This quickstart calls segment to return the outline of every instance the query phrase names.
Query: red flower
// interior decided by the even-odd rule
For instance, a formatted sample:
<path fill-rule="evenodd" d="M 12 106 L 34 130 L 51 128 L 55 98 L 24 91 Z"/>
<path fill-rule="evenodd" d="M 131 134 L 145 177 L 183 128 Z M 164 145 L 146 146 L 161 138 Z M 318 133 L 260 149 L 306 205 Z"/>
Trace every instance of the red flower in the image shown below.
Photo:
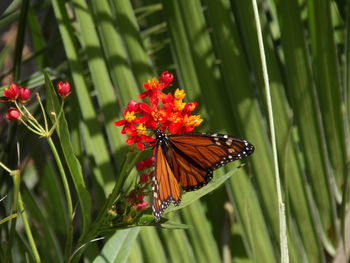
<path fill-rule="evenodd" d="M 157 107 L 159 102 L 159 99 L 161 99 L 166 95 L 160 91 L 163 90 L 165 86 L 165 84 L 163 83 L 159 83 L 157 79 L 155 78 L 151 79 L 153 80 L 148 80 L 148 82 L 146 83 L 144 83 L 144 87 L 147 91 L 139 95 L 138 98 L 143 99 L 147 97 L 150 97 L 150 100 L 152 107 Z"/>
<path fill-rule="evenodd" d="M 146 173 L 144 173 L 140 175 L 140 182 L 141 184 L 145 184 L 148 180 L 148 174 Z"/>
<path fill-rule="evenodd" d="M 121 132 L 122 134 L 126 134 L 129 132 L 135 131 L 136 129 L 135 123 L 136 124 L 143 123 L 142 118 L 136 116 L 136 114 L 139 110 L 139 103 L 133 100 L 131 100 L 128 104 L 127 108 L 124 111 L 124 118 L 125 119 L 114 122 L 114 125 L 119 126 L 124 126 Z"/>
<path fill-rule="evenodd" d="M 65 98 L 71 93 L 71 91 L 70 84 L 67 82 L 63 82 L 61 81 L 57 84 L 56 89 L 60 97 L 64 99 Z"/>
<path fill-rule="evenodd" d="M 156 157 L 151 156 L 153 157 L 149 157 L 145 159 L 144 159 L 143 163 L 145 168 L 149 168 L 153 166 L 155 158 Z"/>
<path fill-rule="evenodd" d="M 144 165 L 144 161 L 140 161 L 136 163 L 136 169 L 139 171 L 141 171 L 145 169 Z"/>
<path fill-rule="evenodd" d="M 11 108 L 8 108 L 6 115 L 6 119 L 11 120 L 17 120 L 21 118 L 21 115 L 18 109 L 13 107 L 9 107 Z"/>
<path fill-rule="evenodd" d="M 7 88 L 5 88 L 4 92 L 4 96 L 9 100 L 13 100 L 17 99 L 17 98 L 19 94 L 19 88 L 17 84 L 15 83 L 11 83 L 9 87 Z"/>
<path fill-rule="evenodd" d="M 24 103 L 30 98 L 31 92 L 27 87 L 23 87 L 19 89 L 19 93 L 18 98 L 22 103 Z"/>
<path fill-rule="evenodd" d="M 160 81 L 154 78 L 143 85 L 146 91 L 138 96 L 141 99 L 150 98 L 150 103 L 148 104 L 142 102 L 138 103 L 132 100 L 128 105 L 124 112 L 124 119 L 113 123 L 117 126 L 124 126 L 122 130 L 122 134 L 127 134 L 129 137 L 126 142 L 128 144 L 136 144 L 139 149 L 143 150 L 145 142 L 152 143 L 156 142 L 152 137 L 146 136 L 146 128 L 154 130 L 154 129 L 158 128 L 165 132 L 168 130 L 171 134 L 175 134 L 185 132 L 189 132 L 193 131 L 194 127 L 198 126 L 202 121 L 199 115 L 192 117 L 191 112 L 197 107 L 197 102 L 193 102 L 187 103 L 182 101 L 187 94 L 183 90 L 177 89 L 172 96 L 171 92 L 165 95 L 162 91 L 164 88 L 172 83 L 174 76 L 167 72 L 163 72 L 160 78 Z M 137 164 L 137 169 L 140 170 L 151 166 L 145 165 L 144 161 Z M 151 161 L 149 165 L 153 165 Z"/>
<path fill-rule="evenodd" d="M 146 201 L 143 201 L 143 202 L 133 206 L 132 208 L 139 211 L 145 210 L 147 208 L 148 204 Z"/>
<path fill-rule="evenodd" d="M 160 77 L 160 82 L 163 83 L 164 83 L 165 87 L 169 86 L 172 82 L 174 77 L 173 74 L 169 73 L 166 71 L 162 73 Z"/>
<path fill-rule="evenodd" d="M 126 141 L 127 144 L 130 145 L 135 143 L 140 150 L 144 150 L 144 142 L 148 142 L 146 143 L 153 142 L 154 140 L 154 138 L 149 136 L 143 135 L 147 132 L 139 128 L 139 130 L 138 131 L 134 130 L 129 130 L 127 134 L 128 135 L 130 136 Z"/>

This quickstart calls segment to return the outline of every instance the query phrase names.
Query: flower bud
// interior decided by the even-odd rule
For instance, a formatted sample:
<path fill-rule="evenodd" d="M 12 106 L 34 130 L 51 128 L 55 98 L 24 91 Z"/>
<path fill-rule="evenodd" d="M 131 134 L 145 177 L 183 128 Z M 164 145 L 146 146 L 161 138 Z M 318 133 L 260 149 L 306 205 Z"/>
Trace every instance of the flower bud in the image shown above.
<path fill-rule="evenodd" d="M 144 173 L 140 175 L 140 183 L 143 184 L 147 183 L 148 179 L 148 174 L 146 173 Z"/>
<path fill-rule="evenodd" d="M 68 82 L 64 82 L 60 81 L 57 85 L 56 88 L 58 93 L 60 97 L 64 99 L 65 98 L 70 94 L 70 84 Z"/>
<path fill-rule="evenodd" d="M 163 72 L 160 77 L 159 81 L 164 84 L 165 87 L 169 86 L 172 82 L 174 77 L 173 74 L 169 73 L 166 71 L 167 72 Z"/>
<path fill-rule="evenodd" d="M 9 107 L 11 108 L 8 108 L 6 115 L 6 119 L 11 120 L 16 120 L 20 119 L 21 115 L 18 109 L 13 107 Z"/>
<path fill-rule="evenodd" d="M 14 100 L 17 99 L 17 98 L 19 94 L 19 88 L 17 84 L 15 83 L 11 83 L 8 88 L 5 88 L 4 92 L 4 96 L 10 100 Z"/>
<path fill-rule="evenodd" d="M 23 103 L 24 103 L 30 98 L 31 92 L 27 87 L 23 87 L 19 89 L 18 99 Z"/>

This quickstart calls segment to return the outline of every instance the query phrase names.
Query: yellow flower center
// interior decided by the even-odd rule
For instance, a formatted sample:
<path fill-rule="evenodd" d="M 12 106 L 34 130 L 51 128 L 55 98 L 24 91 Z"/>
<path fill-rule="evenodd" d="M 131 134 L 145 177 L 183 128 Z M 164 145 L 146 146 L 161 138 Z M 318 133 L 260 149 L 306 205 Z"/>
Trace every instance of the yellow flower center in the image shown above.
<path fill-rule="evenodd" d="M 125 119 L 127 122 L 131 122 L 136 118 L 135 113 L 134 111 L 127 111 L 125 115 Z"/>
<path fill-rule="evenodd" d="M 174 100 L 174 106 L 175 110 L 183 110 L 186 105 L 186 103 L 182 102 L 182 98 L 181 100 L 176 100 L 178 99 Z"/>
<path fill-rule="evenodd" d="M 142 135 L 146 135 L 147 131 L 147 129 L 146 129 L 144 124 L 139 124 L 137 127 L 137 133 L 139 136 Z"/>
<path fill-rule="evenodd" d="M 186 95 L 187 94 L 183 91 L 185 90 L 181 90 L 177 89 L 175 92 L 174 96 L 176 100 L 183 100 Z"/>
<path fill-rule="evenodd" d="M 152 80 L 148 80 L 148 84 L 150 89 L 155 89 L 157 88 L 159 83 L 157 79 L 155 78 L 150 79 Z"/>
<path fill-rule="evenodd" d="M 185 115 L 184 120 L 184 125 L 187 126 L 191 126 L 196 127 L 194 126 L 199 126 L 203 120 L 200 115 L 195 115 L 191 116 Z"/>
<path fill-rule="evenodd" d="M 181 121 L 181 119 L 178 114 L 172 113 L 171 113 L 168 118 L 169 121 L 173 123 L 177 123 Z"/>

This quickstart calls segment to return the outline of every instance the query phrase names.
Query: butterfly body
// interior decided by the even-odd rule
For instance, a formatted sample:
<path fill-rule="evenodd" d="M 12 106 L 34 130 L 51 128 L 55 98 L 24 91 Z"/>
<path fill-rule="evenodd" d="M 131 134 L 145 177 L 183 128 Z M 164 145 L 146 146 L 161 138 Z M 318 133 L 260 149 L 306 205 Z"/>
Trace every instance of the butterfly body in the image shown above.
<path fill-rule="evenodd" d="M 213 178 L 213 171 L 230 162 L 241 159 L 250 155 L 254 152 L 254 146 L 245 140 L 235 138 L 225 134 L 195 133 L 187 133 L 170 135 L 166 135 L 158 129 L 154 130 L 156 138 L 155 151 L 155 174 L 153 178 L 152 190 L 153 194 L 153 201 L 152 210 L 157 222 L 166 208 L 172 203 L 177 206 L 181 200 L 181 188 L 185 191 L 192 191 L 197 190 L 206 185 Z"/>

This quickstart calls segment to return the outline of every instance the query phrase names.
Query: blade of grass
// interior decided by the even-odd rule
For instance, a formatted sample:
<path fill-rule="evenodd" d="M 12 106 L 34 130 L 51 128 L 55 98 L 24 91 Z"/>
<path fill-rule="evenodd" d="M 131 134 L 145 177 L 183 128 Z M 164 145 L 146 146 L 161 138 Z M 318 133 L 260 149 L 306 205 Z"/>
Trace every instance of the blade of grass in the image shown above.
<path fill-rule="evenodd" d="M 134 229 L 129 229 L 116 231 L 114 235 L 108 239 L 103 248 L 100 254 L 92 263 L 99 263 L 110 262 L 121 263 L 126 262 L 129 255 L 131 249 L 139 233 L 140 228 L 132 228 Z"/>
<path fill-rule="evenodd" d="M 323 125 L 325 132 L 328 155 L 332 165 L 333 171 L 331 179 L 336 180 L 336 184 L 333 190 L 339 200 L 341 199 L 339 191 L 339 187 L 345 182 L 343 176 L 346 152 L 345 151 L 345 140 L 344 128 L 342 123 L 343 117 L 342 109 L 343 105 L 343 101 L 341 100 L 342 88 L 340 81 L 340 74 L 336 49 L 334 31 L 331 19 L 331 3 L 326 1 L 320 1 L 308 0 L 307 2 L 309 11 L 308 16 L 309 27 L 311 43 L 311 53 L 315 75 L 314 79 L 317 89 L 321 112 L 322 114 Z"/>
<path fill-rule="evenodd" d="M 94 86 L 94 88 L 97 93 L 97 98 L 101 112 L 104 117 L 104 123 L 109 143 L 109 146 L 113 155 L 116 155 L 117 160 L 123 160 L 125 156 L 124 150 L 121 150 L 121 146 L 122 136 L 116 132 L 116 129 L 113 123 L 116 119 L 118 115 L 117 98 L 113 89 L 112 83 L 110 79 L 104 58 L 103 53 L 90 10 L 85 0 L 73 0 L 74 11 L 76 15 L 78 23 L 81 25 L 80 30 L 81 42 L 87 57 L 87 61 Z M 111 177 L 111 174 L 105 176 Z M 117 165 L 121 165 L 121 161 Z"/>
<path fill-rule="evenodd" d="M 201 201 L 197 200 L 196 202 L 189 206 L 181 210 L 181 214 L 184 223 L 194 226 L 192 229 L 187 230 L 190 242 L 192 246 L 195 257 L 199 262 L 221 262 L 220 252 L 219 252 L 217 244 L 211 231 L 210 223 L 207 219 L 202 205 L 198 204 Z M 201 242 L 197 242 L 197 240 L 201 240 Z"/>
<path fill-rule="evenodd" d="M 142 228 L 141 227 L 140 236 L 140 243 L 142 247 L 142 251 L 143 257 L 145 262 L 149 262 L 160 263 L 167 262 L 167 258 L 165 250 L 159 237 L 157 234 L 156 228 L 146 227 Z"/>
<path fill-rule="evenodd" d="M 274 181 L 273 172 L 271 150 L 268 144 L 268 140 L 261 113 L 255 97 L 255 92 L 251 86 L 247 63 L 245 59 L 244 54 L 238 34 L 237 27 L 230 12 L 231 7 L 229 1 L 224 0 L 220 1 L 208 1 L 208 10 L 209 20 L 213 29 L 213 37 L 216 43 L 215 48 L 218 58 L 221 62 L 222 76 L 225 82 L 223 88 L 227 90 L 228 97 L 230 101 L 226 110 L 230 113 L 234 122 L 237 123 L 234 129 L 237 134 L 245 134 L 245 138 L 253 143 L 256 149 L 257 149 L 251 159 L 255 172 L 254 182 L 261 197 L 260 201 L 262 210 L 266 217 L 266 224 L 271 226 L 272 235 L 272 239 L 274 243 L 279 239 L 278 222 L 278 211 L 276 190 Z M 245 202 L 245 200 L 235 200 L 235 202 Z M 244 230 L 249 229 L 245 226 Z M 241 213 L 245 210 L 239 210 Z"/>
<path fill-rule="evenodd" d="M 52 2 L 55 15 L 59 23 L 59 27 L 72 75 L 74 82 L 76 88 L 74 92 L 78 98 L 80 110 L 82 115 L 82 124 L 84 124 L 86 128 L 86 132 L 84 137 L 84 141 L 87 146 L 88 154 L 92 156 L 95 163 L 93 171 L 96 179 L 102 189 L 104 189 L 105 195 L 108 195 L 113 187 L 114 181 L 113 175 L 114 171 L 110 162 L 110 156 L 102 131 L 100 123 L 97 120 L 97 115 L 92 102 L 85 79 L 83 66 L 80 61 L 78 51 L 74 43 L 75 42 L 74 31 L 71 24 L 63 2 L 55 0 Z M 114 136 L 118 136 L 117 132 Z"/>
<path fill-rule="evenodd" d="M 188 262 L 188 263 L 193 262 L 197 262 L 196 258 L 194 254 L 192 246 L 187 236 L 187 231 L 181 230 L 175 230 L 177 231 L 161 229 L 160 233 L 162 237 L 163 243 L 166 246 L 168 258 L 173 262 L 177 262 L 176 261 L 185 263 Z M 168 218 L 174 221 L 179 222 L 179 216 L 174 213 Z"/>
<path fill-rule="evenodd" d="M 325 148 L 323 136 L 317 113 L 317 104 L 315 100 L 309 61 L 308 59 L 309 55 L 306 48 L 306 43 L 304 37 L 303 23 L 300 17 L 300 8 L 296 2 L 286 1 L 276 1 L 278 13 L 278 19 L 281 26 L 281 38 L 286 71 L 286 78 L 288 89 L 288 94 L 300 135 L 301 145 L 301 149 L 304 154 L 306 162 L 305 169 L 313 191 L 312 195 L 316 202 L 317 210 L 313 209 L 315 217 L 320 217 L 322 225 L 316 224 L 317 230 L 321 234 L 322 240 L 330 253 L 334 253 L 334 249 L 329 241 L 334 239 L 325 235 L 332 227 L 335 231 L 334 225 L 335 201 L 331 193 L 327 163 L 325 159 Z"/>
<path fill-rule="evenodd" d="M 40 50 L 44 49 L 46 44 L 41 31 L 40 24 L 36 15 L 32 7 L 29 4 L 28 17 L 28 25 L 29 31 L 31 35 L 31 39 L 33 50 L 34 52 Z M 42 70 L 44 67 L 44 55 L 42 54 L 35 57 L 36 67 L 38 70 Z"/>
<path fill-rule="evenodd" d="M 125 43 L 129 56 L 132 70 L 133 70 L 137 83 L 143 83 L 154 76 L 154 72 L 151 66 L 151 63 L 149 58 L 144 47 L 140 34 L 139 26 L 138 26 L 135 14 L 130 1 L 123 1 L 113 0 L 112 3 L 114 10 L 116 18 L 116 23 L 120 28 L 120 32 L 123 32 L 123 36 Z"/>
<path fill-rule="evenodd" d="M 319 239 L 316 231 L 308 201 L 305 187 L 307 183 L 298 164 L 298 158 L 292 138 L 292 122 L 290 114 L 290 107 L 283 88 L 283 73 L 270 38 L 275 37 L 277 25 L 271 25 L 275 20 L 271 21 L 262 28 L 263 30 L 264 42 L 271 89 L 271 94 L 274 111 L 276 132 L 278 130 L 277 142 L 277 146 L 279 153 L 281 172 L 284 178 L 284 188 L 287 199 L 286 204 L 287 212 L 292 219 L 297 221 L 296 226 L 299 231 L 303 245 L 307 253 L 306 257 L 312 262 L 317 261 L 324 257 L 323 249 L 320 245 Z M 237 24 L 239 24 L 241 34 L 243 39 L 247 57 L 256 80 L 258 87 L 263 87 L 263 78 L 261 70 L 261 65 L 259 57 L 259 50 L 255 25 L 251 21 L 253 11 L 251 1 L 235 2 L 235 11 Z M 290 241 L 298 243 L 295 237 Z M 293 256 L 292 251 L 290 251 L 291 259 Z M 296 231 L 289 230 L 290 234 Z M 274 10 L 274 5 L 269 7 Z"/>
<path fill-rule="evenodd" d="M 29 0 L 23 0 L 22 2 L 17 33 L 16 42 L 13 65 L 14 65 L 13 75 L 13 79 L 16 81 L 20 79 L 21 67 L 22 54 L 24 43 L 25 33 L 25 29 L 28 12 Z"/>
<path fill-rule="evenodd" d="M 104 45 L 104 49 L 106 57 L 106 62 L 112 79 L 116 87 L 116 91 L 121 101 L 121 107 L 124 107 L 131 99 L 135 99 L 139 92 L 138 85 L 129 65 L 129 58 L 122 39 L 121 33 L 115 26 L 111 7 L 108 1 L 93 1 L 92 4 L 95 10 L 94 14 L 96 23 L 100 28 L 101 41 Z"/>

